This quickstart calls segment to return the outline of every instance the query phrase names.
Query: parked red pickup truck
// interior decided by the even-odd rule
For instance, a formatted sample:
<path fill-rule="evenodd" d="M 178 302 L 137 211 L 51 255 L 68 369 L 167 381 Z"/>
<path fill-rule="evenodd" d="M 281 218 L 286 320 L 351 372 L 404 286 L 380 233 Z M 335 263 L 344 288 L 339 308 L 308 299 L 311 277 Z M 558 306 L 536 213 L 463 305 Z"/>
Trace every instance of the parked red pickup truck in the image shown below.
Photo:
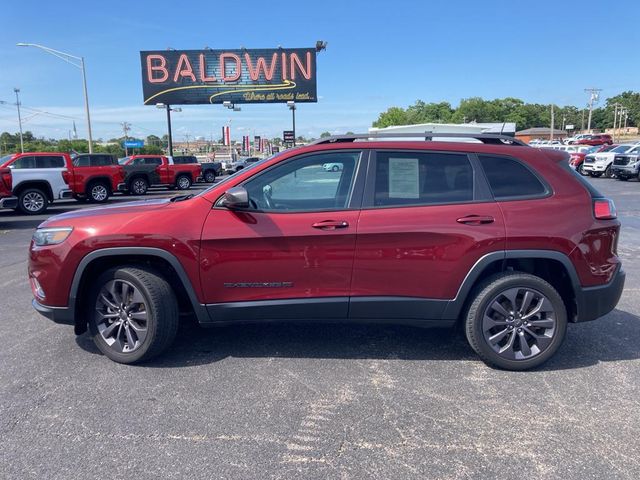
<path fill-rule="evenodd" d="M 94 202 L 105 202 L 114 191 L 124 189 L 124 170 L 117 162 L 116 158 L 107 154 L 82 154 L 72 158 L 67 153 L 49 152 L 31 152 L 8 155 L 0 159 L 0 167 L 11 168 L 13 180 L 13 192 L 18 199 L 17 207 L 22 213 L 33 215 L 43 213 L 51 202 L 64 198 L 88 199 Z"/>
<path fill-rule="evenodd" d="M 607 134 L 595 134 L 581 139 L 573 143 L 575 144 L 582 145 L 591 145 L 593 146 L 606 144 L 611 145 L 613 141 L 611 136 Z"/>
<path fill-rule="evenodd" d="M 199 180 L 202 174 L 202 167 L 198 164 L 176 164 L 171 157 L 167 157 L 162 155 L 134 155 L 119 160 L 119 163 L 124 166 L 126 177 L 125 181 L 127 190 L 131 193 L 137 195 L 144 195 L 150 186 L 155 185 L 165 186 L 182 190 L 189 189 L 194 182 Z"/>
<path fill-rule="evenodd" d="M 17 197 L 12 195 L 12 180 L 11 169 L 7 168 L 0 168 L 0 209 L 5 208 L 15 208 L 17 205 Z"/>

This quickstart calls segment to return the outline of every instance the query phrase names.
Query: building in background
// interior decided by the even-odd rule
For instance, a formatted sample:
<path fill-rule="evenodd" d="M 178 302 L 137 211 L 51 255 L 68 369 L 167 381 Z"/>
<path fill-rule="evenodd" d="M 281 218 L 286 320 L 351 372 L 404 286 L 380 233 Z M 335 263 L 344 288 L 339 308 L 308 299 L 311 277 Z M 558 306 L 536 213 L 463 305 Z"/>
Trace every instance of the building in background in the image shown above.
<path fill-rule="evenodd" d="M 515 137 L 520 140 L 528 143 L 532 140 L 536 139 L 543 140 L 551 140 L 551 129 L 547 127 L 536 127 L 523 130 L 519 131 L 515 133 Z M 553 140 L 562 140 L 568 136 L 567 131 L 559 129 L 553 129 Z"/>

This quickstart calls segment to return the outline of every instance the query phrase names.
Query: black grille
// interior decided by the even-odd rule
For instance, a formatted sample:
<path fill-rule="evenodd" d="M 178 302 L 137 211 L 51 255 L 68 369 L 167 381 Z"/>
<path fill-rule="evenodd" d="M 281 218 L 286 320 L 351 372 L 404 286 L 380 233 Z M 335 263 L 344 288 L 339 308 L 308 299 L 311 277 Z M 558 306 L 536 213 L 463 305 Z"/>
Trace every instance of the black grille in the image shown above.
<path fill-rule="evenodd" d="M 627 165 L 629 164 L 631 159 L 628 157 L 615 157 L 614 160 L 613 164 L 616 165 Z"/>
<path fill-rule="evenodd" d="M 590 164 L 595 162 L 595 158 L 586 156 L 588 157 L 585 157 L 584 162 L 586 164 Z"/>

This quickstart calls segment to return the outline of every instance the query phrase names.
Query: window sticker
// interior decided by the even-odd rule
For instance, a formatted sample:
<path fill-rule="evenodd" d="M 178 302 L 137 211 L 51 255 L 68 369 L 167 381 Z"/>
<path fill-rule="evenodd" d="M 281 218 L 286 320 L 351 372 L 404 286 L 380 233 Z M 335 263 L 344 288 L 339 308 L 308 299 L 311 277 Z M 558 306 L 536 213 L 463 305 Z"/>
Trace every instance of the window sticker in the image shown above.
<path fill-rule="evenodd" d="M 406 198 L 419 199 L 419 163 L 418 159 L 406 158 L 389 158 L 389 198 Z"/>

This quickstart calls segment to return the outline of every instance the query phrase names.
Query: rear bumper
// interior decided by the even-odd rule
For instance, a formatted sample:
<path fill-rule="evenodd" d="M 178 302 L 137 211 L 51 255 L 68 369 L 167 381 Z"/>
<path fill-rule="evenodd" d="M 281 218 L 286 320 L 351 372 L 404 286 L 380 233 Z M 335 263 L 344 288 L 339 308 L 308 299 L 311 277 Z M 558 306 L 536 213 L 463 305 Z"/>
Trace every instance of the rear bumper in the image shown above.
<path fill-rule="evenodd" d="M 37 312 L 56 323 L 70 325 L 74 325 L 73 313 L 70 308 L 66 307 L 52 307 L 41 304 L 34 299 L 32 301 L 32 305 Z"/>
<path fill-rule="evenodd" d="M 626 274 L 620 265 L 618 270 L 611 281 L 605 285 L 593 287 L 584 287 L 580 288 L 576 295 L 577 305 L 577 322 L 582 322 L 594 320 L 612 311 L 616 306 L 621 296 L 624 286 Z"/>
<path fill-rule="evenodd" d="M 10 208 L 8 209 L 16 208 L 18 204 L 18 200 L 17 197 L 10 196 L 12 197 L 5 197 L 0 199 L 0 208 Z"/>

